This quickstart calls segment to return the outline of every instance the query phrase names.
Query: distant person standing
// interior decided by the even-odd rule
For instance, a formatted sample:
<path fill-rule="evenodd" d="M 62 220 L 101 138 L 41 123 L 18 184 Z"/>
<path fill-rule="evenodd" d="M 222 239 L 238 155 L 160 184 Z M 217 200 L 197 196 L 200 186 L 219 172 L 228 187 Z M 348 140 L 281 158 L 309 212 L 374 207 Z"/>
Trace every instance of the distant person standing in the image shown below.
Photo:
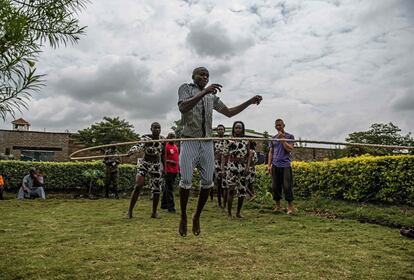
<path fill-rule="evenodd" d="M 112 187 L 112 191 L 117 199 L 119 198 L 118 195 L 118 166 L 120 163 L 120 157 L 116 155 L 117 152 L 115 147 L 110 147 L 110 148 L 106 150 L 105 154 L 104 163 L 106 165 L 105 184 L 105 197 L 109 199 L 109 192 L 111 185 Z"/>
<path fill-rule="evenodd" d="M 179 172 L 179 151 L 177 145 L 173 142 L 167 142 L 165 145 L 165 152 L 164 161 L 165 171 L 164 176 L 165 182 L 165 186 L 163 190 L 161 206 L 162 209 L 168 209 L 168 212 L 174 213 L 176 212 L 174 200 L 174 186 L 176 179 L 177 175 Z M 175 139 L 175 134 L 173 133 L 169 133 L 166 139 Z"/>
<path fill-rule="evenodd" d="M 243 218 L 241 214 L 241 210 L 246 194 L 248 179 L 251 158 L 250 153 L 250 142 L 246 140 L 226 140 L 224 145 L 222 165 L 226 167 L 226 181 L 228 189 L 227 207 L 228 217 L 232 219 L 232 204 L 234 195 L 237 195 L 238 199 L 236 218 Z M 232 136 L 238 138 L 245 137 L 245 128 L 244 123 L 240 121 L 236 121 L 233 125 L 232 132 Z"/>
<path fill-rule="evenodd" d="M 137 170 L 134 190 L 133 190 L 127 215 L 130 220 L 133 216 L 133 211 L 145 182 L 146 177 L 151 188 L 151 192 L 153 196 L 153 201 L 151 218 L 158 218 L 157 209 L 161 192 L 164 182 L 163 174 L 164 170 L 163 162 L 164 152 L 164 145 L 160 142 L 152 142 L 152 140 L 159 140 L 166 139 L 160 135 L 161 131 L 161 125 L 157 122 L 153 122 L 151 125 L 151 134 L 144 135 L 140 138 L 140 142 L 129 149 L 128 156 L 140 151 L 144 151 L 144 156 Z"/>
<path fill-rule="evenodd" d="M 0 175 L 0 200 L 4 200 L 3 194 L 4 188 L 4 179 L 2 175 Z"/>
<path fill-rule="evenodd" d="M 272 185 L 273 199 L 275 202 L 275 206 L 274 211 L 281 211 L 282 209 L 280 202 L 283 194 L 288 204 L 287 214 L 291 214 L 295 212 L 295 209 L 293 205 L 293 177 L 291 165 L 291 153 L 294 148 L 293 142 L 283 141 L 276 141 L 280 139 L 294 139 L 294 135 L 287 133 L 284 129 L 285 125 L 283 119 L 277 119 L 275 122 L 275 127 L 278 133 L 274 136 L 269 144 L 268 165 L 268 171 L 272 176 Z"/>
<path fill-rule="evenodd" d="M 216 129 L 217 133 L 217 137 L 222 138 L 223 138 L 223 140 L 219 140 L 214 142 L 214 162 L 215 166 L 214 177 L 214 183 L 217 187 L 217 191 L 218 205 L 221 209 L 223 207 L 222 204 L 223 188 L 222 190 L 223 184 L 223 178 L 225 175 L 225 171 L 221 169 L 221 162 L 223 153 L 224 143 L 224 137 L 225 129 L 224 125 L 220 124 L 219 124 Z M 227 200 L 227 190 L 226 190 L 224 198 L 224 207 L 225 207 Z M 211 188 L 211 192 L 210 194 L 212 197 L 213 193 L 213 188 Z"/>

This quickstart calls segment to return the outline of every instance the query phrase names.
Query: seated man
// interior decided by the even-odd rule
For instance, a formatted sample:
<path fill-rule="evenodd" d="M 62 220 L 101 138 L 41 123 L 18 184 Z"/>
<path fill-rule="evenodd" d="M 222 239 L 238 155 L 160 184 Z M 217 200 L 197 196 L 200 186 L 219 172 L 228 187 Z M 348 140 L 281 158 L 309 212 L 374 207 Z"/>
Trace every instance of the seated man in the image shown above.
<path fill-rule="evenodd" d="M 33 167 L 31 167 L 28 175 L 26 175 L 23 179 L 22 186 L 19 190 L 17 198 L 20 199 L 39 197 L 42 199 L 46 199 L 44 189 L 44 187 L 38 182 L 36 173 L 36 169 Z"/>

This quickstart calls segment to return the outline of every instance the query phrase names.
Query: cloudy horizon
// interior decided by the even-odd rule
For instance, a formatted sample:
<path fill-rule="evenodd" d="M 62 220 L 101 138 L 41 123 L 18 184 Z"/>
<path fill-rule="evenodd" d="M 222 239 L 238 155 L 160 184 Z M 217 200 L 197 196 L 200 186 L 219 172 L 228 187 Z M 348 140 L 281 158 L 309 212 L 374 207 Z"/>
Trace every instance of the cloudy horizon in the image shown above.
<path fill-rule="evenodd" d="M 16 118 L 23 118 L 32 124 L 32 130 L 44 131 L 75 132 L 102 120 L 104 116 L 114 117 L 118 116 L 132 124 L 139 134 L 149 133 L 150 122 L 159 121 L 166 136 L 175 120 L 180 118 L 177 103 L 177 91 L 180 84 L 191 82 L 191 69 L 203 65 L 210 70 L 210 82 L 223 84 L 223 91 L 218 95 L 228 107 L 236 106 L 256 94 L 263 95 L 263 102 L 258 106 L 251 106 L 238 115 L 230 119 L 215 112 L 213 124 L 229 126 L 236 120 L 243 120 L 247 128 L 274 134 L 274 120 L 279 117 L 285 120 L 287 131 L 302 139 L 343 141 L 349 133 L 368 130 L 372 123 L 393 123 L 402 129 L 403 134 L 414 131 L 414 59 L 412 53 L 414 49 L 414 1 L 406 0 L 333 0 L 243 1 L 187 0 L 139 1 L 129 0 L 107 1 L 91 1 L 80 15 L 80 24 L 88 26 L 86 32 L 77 45 L 53 49 L 45 46 L 37 64 L 39 74 L 46 74 L 47 85 L 38 93 L 33 93 L 28 110 L 16 114 Z M 9 117 L 0 128 L 11 129 Z"/>

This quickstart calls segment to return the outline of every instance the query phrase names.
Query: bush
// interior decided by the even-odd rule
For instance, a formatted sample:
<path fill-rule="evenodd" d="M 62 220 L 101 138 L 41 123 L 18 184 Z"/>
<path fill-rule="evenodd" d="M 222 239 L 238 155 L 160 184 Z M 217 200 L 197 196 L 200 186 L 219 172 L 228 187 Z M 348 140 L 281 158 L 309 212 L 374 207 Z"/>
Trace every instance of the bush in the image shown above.
<path fill-rule="evenodd" d="M 83 191 L 88 191 L 91 181 L 91 176 L 87 174 L 101 174 L 101 178 L 94 176 L 93 181 L 93 189 L 102 188 L 102 183 L 105 176 L 105 166 L 102 161 L 82 162 L 35 162 L 8 160 L 2 160 L 0 163 L 0 173 L 5 179 L 5 189 L 11 191 L 17 191 L 21 186 L 23 177 L 29 173 L 29 168 L 32 167 L 40 168 L 45 175 L 46 191 L 49 191 L 65 193 Z M 118 191 L 132 191 L 135 184 L 136 169 L 136 165 L 128 164 L 119 164 Z M 193 175 L 193 183 L 194 189 L 198 189 L 200 178 L 199 173 L 196 169 Z"/>
<path fill-rule="evenodd" d="M 341 199 L 353 201 L 399 203 L 414 205 L 414 156 L 386 156 L 380 157 L 368 156 L 364 156 L 352 158 L 345 158 L 321 162 L 293 162 L 294 188 L 295 196 L 306 198 L 313 196 L 318 196 L 333 199 Z M 259 195 L 268 197 L 269 188 L 271 183 L 270 175 L 266 171 L 266 166 L 262 165 L 257 167 L 258 172 L 257 177 L 257 186 Z"/>
<path fill-rule="evenodd" d="M 75 190 L 87 190 L 90 183 L 90 178 L 82 175 L 85 171 L 90 170 L 92 173 L 95 169 L 101 173 L 99 174 L 104 174 L 105 170 L 105 166 L 101 161 L 87 162 L 37 162 L 15 161 L 0 161 L 0 174 L 4 176 L 6 189 L 13 190 L 17 190 L 21 185 L 23 177 L 29 173 L 29 168 L 33 166 L 41 169 L 45 176 L 46 189 L 49 191 L 64 192 L 69 192 Z M 135 165 L 125 164 L 119 165 L 119 176 L 118 189 L 121 191 L 129 190 L 133 188 L 135 179 L 136 167 Z"/>
<path fill-rule="evenodd" d="M 381 157 L 365 156 L 353 158 L 345 158 L 322 162 L 294 162 L 293 167 L 295 196 L 306 198 L 315 196 L 333 199 L 341 199 L 353 201 L 399 203 L 414 205 L 414 156 L 385 156 Z M 27 174 L 31 166 L 41 169 L 45 175 L 46 191 L 67 192 L 78 190 L 87 191 L 90 183 L 90 178 L 82 175 L 87 170 L 98 170 L 102 175 L 106 168 L 101 161 L 87 162 L 66 162 L 62 163 L 50 162 L 37 162 L 9 161 L 0 161 L 0 174 L 4 176 L 6 190 L 17 190 L 21 185 L 23 177 Z M 270 201 L 272 197 L 270 189 L 271 183 L 271 178 L 266 169 L 266 165 L 257 165 L 257 172 L 256 189 L 258 196 L 258 201 Z M 136 170 L 136 165 L 122 164 L 119 168 L 119 180 L 118 185 L 119 191 L 131 191 L 134 185 Z M 199 185 L 199 173 L 194 171 L 193 185 L 196 190 Z"/>

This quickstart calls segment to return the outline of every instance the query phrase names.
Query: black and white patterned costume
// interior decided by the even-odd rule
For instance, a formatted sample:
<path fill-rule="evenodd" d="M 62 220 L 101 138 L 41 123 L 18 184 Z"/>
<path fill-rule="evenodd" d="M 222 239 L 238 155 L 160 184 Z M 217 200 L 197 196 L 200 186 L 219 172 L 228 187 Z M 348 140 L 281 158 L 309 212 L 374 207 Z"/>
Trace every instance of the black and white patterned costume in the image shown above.
<path fill-rule="evenodd" d="M 226 173 L 225 184 L 223 184 L 223 188 L 235 187 L 238 197 L 246 196 L 247 180 L 246 165 L 247 165 L 249 150 L 249 141 L 243 140 L 225 140 L 224 149 L 224 153 L 228 158 L 226 166 Z"/>
<path fill-rule="evenodd" d="M 164 183 L 162 171 L 163 171 L 163 167 L 161 157 L 164 152 L 164 144 L 161 142 L 147 142 L 149 143 L 141 142 L 143 143 L 138 143 L 131 148 L 128 153 L 133 153 L 141 151 L 144 151 L 144 156 L 141 162 L 137 166 L 137 174 L 144 177 L 148 179 L 148 184 L 151 189 L 152 193 L 158 194 L 160 193 Z M 149 141 L 153 140 L 152 135 L 148 134 L 149 135 L 143 135 L 140 140 L 143 141 Z M 165 139 L 164 137 L 160 136 L 159 139 Z M 145 160 L 150 158 L 153 160 Z"/>
<path fill-rule="evenodd" d="M 223 154 L 224 150 L 224 146 L 225 140 L 219 140 L 214 142 L 214 146 L 215 162 L 215 172 L 214 177 L 217 178 L 219 173 L 220 175 L 221 173 L 221 155 Z"/>

